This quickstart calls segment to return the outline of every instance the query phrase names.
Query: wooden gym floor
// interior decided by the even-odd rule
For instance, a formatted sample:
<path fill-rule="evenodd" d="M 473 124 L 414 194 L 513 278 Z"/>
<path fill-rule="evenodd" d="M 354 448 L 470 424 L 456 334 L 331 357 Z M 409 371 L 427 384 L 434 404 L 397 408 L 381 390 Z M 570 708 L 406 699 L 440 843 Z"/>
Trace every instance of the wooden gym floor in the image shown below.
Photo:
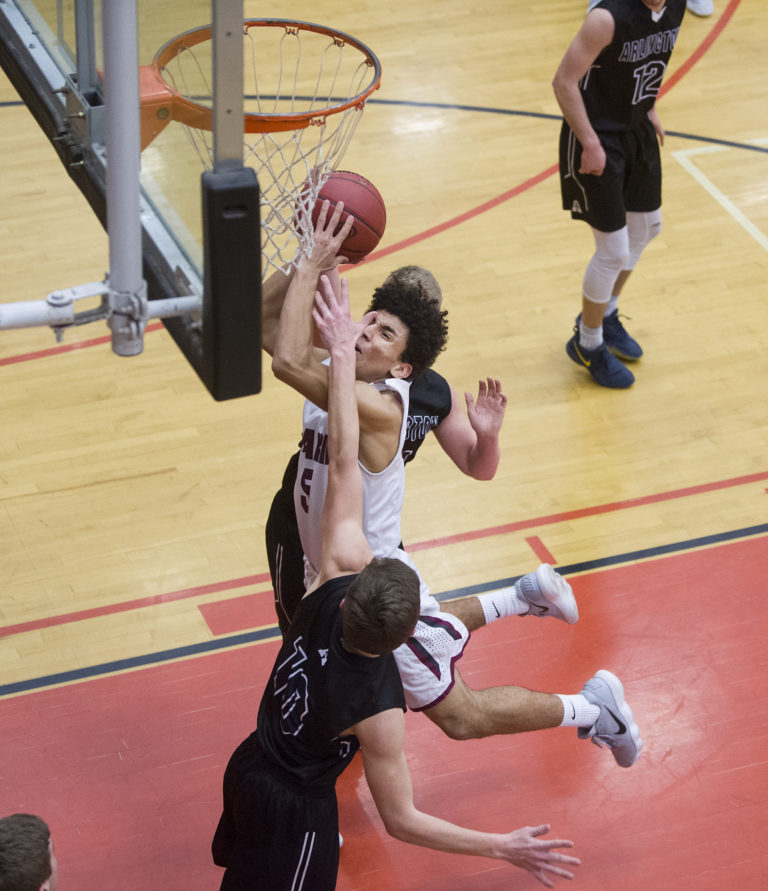
<path fill-rule="evenodd" d="M 478 377 L 499 376 L 510 396 L 499 473 L 490 484 L 463 479 L 431 441 L 409 471 L 403 533 L 426 578 L 441 597 L 494 588 L 548 559 L 571 580 L 582 610 L 579 625 L 511 619 L 477 631 L 459 668 L 472 685 L 507 683 L 572 693 L 600 666 L 620 674 L 646 743 L 642 758 L 630 771 L 568 730 L 459 743 L 447 740 L 421 715 L 408 715 L 408 751 L 419 806 L 458 822 L 499 831 L 549 821 L 555 835 L 572 838 L 583 861 L 573 885 L 584 890 L 768 888 L 766 743 L 768 488 L 768 65 L 763 47 L 768 11 L 762 0 L 716 0 L 713 18 L 686 17 L 658 109 L 666 129 L 663 233 L 648 249 L 621 300 L 628 326 L 646 348 L 631 391 L 617 393 L 597 388 L 565 356 L 592 238 L 561 211 L 554 167 L 559 119 L 550 79 L 585 10 L 582 0 L 491 4 L 474 18 L 458 0 L 423 0 L 385 15 L 377 3 L 282 3 L 279 15 L 331 24 L 369 43 L 382 60 L 384 80 L 343 163 L 375 181 L 388 204 L 388 229 L 377 254 L 348 273 L 356 309 L 392 268 L 410 262 L 431 268 L 443 285 L 451 326 L 450 346 L 437 365 L 459 391 L 475 389 Z M 266 374 L 263 394 L 229 403 L 214 404 L 161 326 L 151 326 L 141 358 L 112 356 L 103 326 L 69 330 L 59 345 L 45 328 L 0 332 L 0 811 L 33 810 L 50 821 L 61 863 L 61 891 L 198 891 L 219 887 L 207 848 L 218 816 L 221 775 L 230 751 L 254 727 L 258 699 L 277 647 L 263 537 L 268 506 L 299 433 L 300 399 Z M 40 299 L 53 290 L 103 278 L 107 263 L 107 239 L 10 85 L 0 79 L 2 301 Z M 448 891 L 535 887 L 534 879 L 504 864 L 427 852 L 395 842 L 384 834 L 356 763 L 341 780 L 341 891 Z M 144 53 L 196 23 L 179 15 Z"/>

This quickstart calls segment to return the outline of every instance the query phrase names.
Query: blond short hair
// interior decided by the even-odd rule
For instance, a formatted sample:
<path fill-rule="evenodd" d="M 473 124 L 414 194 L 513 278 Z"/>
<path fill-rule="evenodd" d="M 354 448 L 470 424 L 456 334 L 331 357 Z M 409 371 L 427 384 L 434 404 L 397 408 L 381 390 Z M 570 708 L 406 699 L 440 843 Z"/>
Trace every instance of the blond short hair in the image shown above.
<path fill-rule="evenodd" d="M 383 284 L 391 283 L 407 287 L 417 287 L 421 289 L 423 298 L 441 309 L 442 303 L 442 291 L 439 284 L 433 274 L 420 266 L 408 265 L 399 268 L 390 273 Z"/>

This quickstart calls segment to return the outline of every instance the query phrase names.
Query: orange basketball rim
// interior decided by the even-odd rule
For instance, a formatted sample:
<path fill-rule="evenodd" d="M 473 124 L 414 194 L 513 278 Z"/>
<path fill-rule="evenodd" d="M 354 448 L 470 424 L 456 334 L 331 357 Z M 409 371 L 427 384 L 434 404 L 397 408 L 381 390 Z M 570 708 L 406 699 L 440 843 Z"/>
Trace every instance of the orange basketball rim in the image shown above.
<path fill-rule="evenodd" d="M 379 60 L 365 44 L 347 34 L 321 25 L 282 19 L 248 19 L 243 22 L 243 34 L 247 49 L 244 70 L 244 91 L 247 104 L 244 119 L 244 133 L 258 134 L 300 130 L 313 125 L 322 125 L 328 117 L 354 109 L 361 111 L 365 102 L 380 85 L 381 71 Z M 205 132 L 213 129 L 211 52 L 213 28 L 209 25 L 177 35 L 158 51 L 151 65 L 140 67 L 141 149 L 145 149 L 172 120 Z"/>

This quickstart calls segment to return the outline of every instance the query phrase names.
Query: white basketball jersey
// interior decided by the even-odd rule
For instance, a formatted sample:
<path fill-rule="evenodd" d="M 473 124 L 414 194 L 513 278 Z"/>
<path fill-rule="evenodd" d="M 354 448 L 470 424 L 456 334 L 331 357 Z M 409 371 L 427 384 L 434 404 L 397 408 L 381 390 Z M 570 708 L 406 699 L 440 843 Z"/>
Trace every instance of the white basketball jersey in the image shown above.
<path fill-rule="evenodd" d="M 401 543 L 401 517 L 404 495 L 405 476 L 402 450 L 407 428 L 408 406 L 410 382 L 399 379 L 388 379 L 370 384 L 381 391 L 388 389 L 398 394 L 403 406 L 403 416 L 396 454 L 388 466 L 378 473 L 373 473 L 359 463 L 363 482 L 363 531 L 375 556 L 393 556 Z M 305 558 L 316 572 L 320 565 L 321 555 L 321 521 L 328 480 L 328 414 L 307 399 L 303 412 L 303 429 L 294 497 L 298 525 Z"/>

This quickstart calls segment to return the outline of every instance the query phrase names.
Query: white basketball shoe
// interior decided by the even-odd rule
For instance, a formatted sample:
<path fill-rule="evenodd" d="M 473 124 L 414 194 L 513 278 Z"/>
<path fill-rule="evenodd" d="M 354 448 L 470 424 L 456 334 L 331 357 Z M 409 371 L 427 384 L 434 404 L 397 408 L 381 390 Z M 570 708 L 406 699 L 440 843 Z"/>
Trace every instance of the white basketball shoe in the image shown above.
<path fill-rule="evenodd" d="M 569 624 L 575 624 L 578 620 L 578 608 L 570 584 L 547 563 L 539 566 L 537 570 L 522 577 L 515 584 L 518 596 L 529 604 L 529 611 L 523 615 L 558 618 Z"/>

